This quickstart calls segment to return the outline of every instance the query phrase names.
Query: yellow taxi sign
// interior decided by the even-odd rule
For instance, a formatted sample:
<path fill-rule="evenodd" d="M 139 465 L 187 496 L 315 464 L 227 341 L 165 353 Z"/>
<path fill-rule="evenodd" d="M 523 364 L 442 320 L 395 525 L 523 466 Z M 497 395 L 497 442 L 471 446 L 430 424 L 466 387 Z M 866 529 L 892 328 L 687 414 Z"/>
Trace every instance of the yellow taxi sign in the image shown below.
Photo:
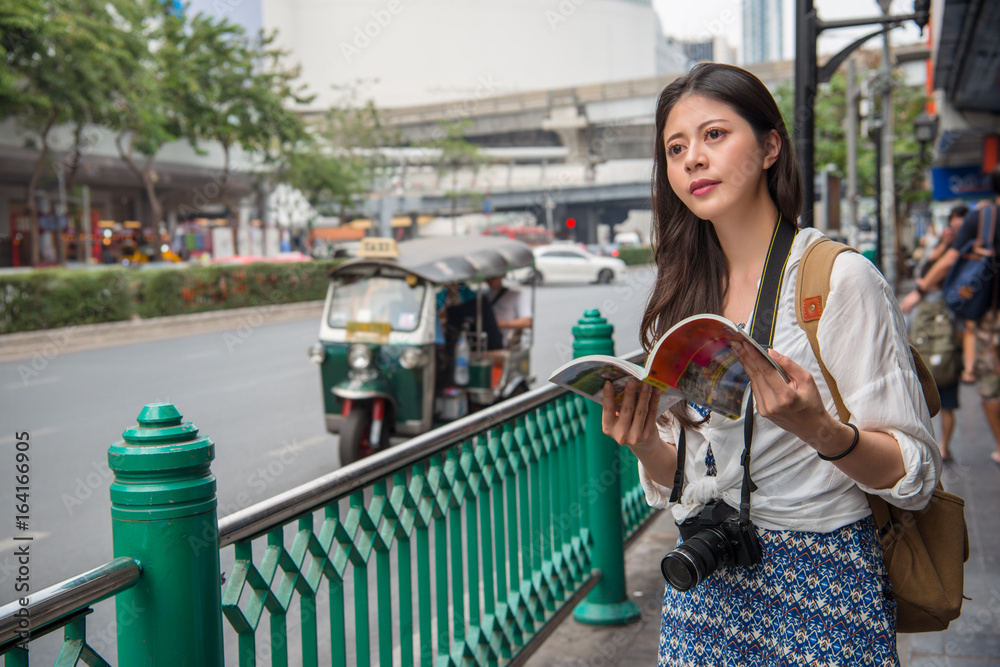
<path fill-rule="evenodd" d="M 391 325 L 387 323 L 377 322 L 368 322 L 348 321 L 346 324 L 347 340 L 351 342 L 361 342 L 384 343 L 388 342 L 391 329 Z"/>
<path fill-rule="evenodd" d="M 361 239 L 360 246 L 356 253 L 356 256 L 370 258 L 396 258 L 399 254 L 395 240 L 390 238 L 374 237 L 365 237 Z"/>

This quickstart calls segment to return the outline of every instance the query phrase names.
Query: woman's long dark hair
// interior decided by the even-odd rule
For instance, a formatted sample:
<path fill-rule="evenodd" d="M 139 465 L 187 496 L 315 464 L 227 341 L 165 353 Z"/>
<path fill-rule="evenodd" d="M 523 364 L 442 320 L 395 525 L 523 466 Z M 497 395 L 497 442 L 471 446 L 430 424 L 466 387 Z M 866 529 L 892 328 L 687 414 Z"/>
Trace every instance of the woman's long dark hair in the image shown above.
<path fill-rule="evenodd" d="M 780 153 L 766 175 L 768 190 L 784 221 L 794 225 L 802 204 L 800 176 L 784 121 L 770 92 L 758 78 L 741 68 L 717 63 L 702 63 L 666 87 L 659 96 L 656 112 L 655 156 L 652 183 L 652 221 L 651 240 L 656 250 L 657 277 L 641 321 L 640 340 L 647 353 L 659 337 L 678 321 L 695 314 L 707 312 L 721 314 L 728 287 L 729 266 L 712 225 L 697 218 L 673 191 L 667 177 L 667 164 L 663 133 L 668 115 L 678 101 L 689 95 L 698 94 L 724 103 L 748 122 L 762 145 L 770 130 L 776 130 L 781 141 Z M 681 403 L 672 408 L 671 413 L 686 428 L 696 428 L 697 424 L 689 418 L 685 404 Z"/>

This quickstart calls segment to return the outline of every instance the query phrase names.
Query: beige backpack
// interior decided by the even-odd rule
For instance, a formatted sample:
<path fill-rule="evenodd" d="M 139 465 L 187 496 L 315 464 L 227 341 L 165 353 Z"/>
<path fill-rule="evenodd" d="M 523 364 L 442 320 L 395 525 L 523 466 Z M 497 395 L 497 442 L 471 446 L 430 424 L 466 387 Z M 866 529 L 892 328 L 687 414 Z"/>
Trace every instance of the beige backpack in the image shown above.
<path fill-rule="evenodd" d="M 964 500 L 943 490 L 939 483 L 925 509 L 917 511 L 903 510 L 887 503 L 880 497 L 868 496 L 882 546 L 884 559 L 897 603 L 897 632 L 930 632 L 943 630 L 960 615 L 963 599 L 964 565 L 969 555 L 968 534 L 964 514 Z M 830 277 L 835 259 L 840 253 L 854 249 L 823 237 L 811 244 L 801 258 L 796 285 L 796 314 L 799 324 L 806 332 L 836 405 L 840 420 L 846 423 L 851 417 L 833 378 L 822 359 L 817 336 L 818 325 L 830 291 Z M 940 399 L 931 372 L 911 344 L 911 352 L 931 417 L 940 411 Z"/>

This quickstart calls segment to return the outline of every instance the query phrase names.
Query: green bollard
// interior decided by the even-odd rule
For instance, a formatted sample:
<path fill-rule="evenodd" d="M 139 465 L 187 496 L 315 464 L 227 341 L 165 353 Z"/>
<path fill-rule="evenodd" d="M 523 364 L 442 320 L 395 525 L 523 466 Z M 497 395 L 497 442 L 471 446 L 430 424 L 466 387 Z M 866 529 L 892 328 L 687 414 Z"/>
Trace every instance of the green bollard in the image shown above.
<path fill-rule="evenodd" d="M 116 477 L 110 488 L 114 555 L 135 558 L 143 571 L 136 585 L 116 596 L 118 632 L 118 662 L 122 665 L 183 665 L 187 667 L 222 667 L 223 660 L 221 593 L 216 481 L 210 466 L 214 456 L 214 443 L 207 436 L 200 436 L 194 423 L 182 423 L 182 416 L 171 403 L 147 404 L 137 417 L 138 426 L 124 430 L 122 440 L 109 447 L 108 458 Z"/>
<path fill-rule="evenodd" d="M 593 493 L 587 494 L 590 498 L 586 511 L 592 542 L 593 566 L 602 572 L 601 580 L 574 612 L 574 618 L 580 622 L 593 625 L 620 625 L 640 620 L 640 610 L 628 596 L 625 589 L 624 534 L 622 511 L 622 498 L 618 444 L 603 433 L 601 424 L 602 406 L 587 401 L 585 476 L 584 482 Z M 614 355 L 613 325 L 607 323 L 597 309 L 585 311 L 583 318 L 572 329 L 574 358 L 592 354 Z"/>

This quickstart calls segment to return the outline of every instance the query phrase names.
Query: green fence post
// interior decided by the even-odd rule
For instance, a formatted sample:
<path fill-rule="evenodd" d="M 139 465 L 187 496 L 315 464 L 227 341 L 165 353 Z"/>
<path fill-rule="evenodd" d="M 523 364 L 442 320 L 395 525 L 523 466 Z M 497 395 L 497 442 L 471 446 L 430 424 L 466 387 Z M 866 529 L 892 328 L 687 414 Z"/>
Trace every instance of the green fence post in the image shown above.
<path fill-rule="evenodd" d="M 620 470 L 619 445 L 609 437 L 603 434 L 601 422 L 602 409 L 600 405 L 587 400 L 584 479 L 580 482 L 588 488 L 584 497 L 588 499 L 585 516 L 588 523 L 592 542 L 593 565 L 602 572 L 601 580 L 574 612 L 574 618 L 580 622 L 595 625 L 609 625 L 626 624 L 640 619 L 640 612 L 636 604 L 627 596 L 625 588 L 624 539 Z M 613 325 L 607 323 L 597 309 L 587 310 L 572 331 L 574 336 L 573 352 L 575 358 L 591 354 L 614 355 Z"/>
<path fill-rule="evenodd" d="M 109 447 L 108 458 L 116 477 L 110 488 L 114 555 L 135 558 L 143 572 L 135 586 L 116 597 L 118 630 L 118 662 L 122 665 L 183 665 L 187 667 L 221 667 L 223 663 L 221 592 L 216 482 L 210 466 L 214 456 L 214 443 L 190 422 L 182 423 L 182 416 L 171 403 L 147 404 L 137 418 L 138 426 L 125 429 L 121 440 Z"/>

